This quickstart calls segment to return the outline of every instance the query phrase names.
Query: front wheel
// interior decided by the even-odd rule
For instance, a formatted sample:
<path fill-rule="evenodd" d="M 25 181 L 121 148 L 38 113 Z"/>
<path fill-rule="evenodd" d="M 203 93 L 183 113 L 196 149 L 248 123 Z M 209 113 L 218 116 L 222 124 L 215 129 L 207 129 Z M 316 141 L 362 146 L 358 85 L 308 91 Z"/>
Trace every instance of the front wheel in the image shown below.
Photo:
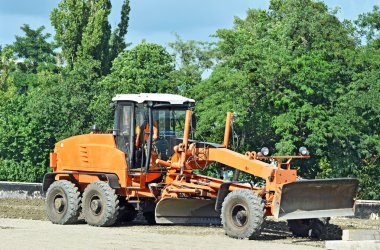
<path fill-rule="evenodd" d="M 80 203 L 81 199 L 80 197 L 80 193 L 75 185 L 69 181 L 65 180 L 60 180 L 52 183 L 47 191 L 46 198 L 46 208 L 47 216 L 52 223 L 57 224 L 72 224 L 77 222 L 79 217 L 80 209 Z"/>
<path fill-rule="evenodd" d="M 238 189 L 228 194 L 223 203 L 221 213 L 222 224 L 226 234 L 233 238 L 240 238 L 238 239 L 248 238 L 252 239 L 254 237 L 260 234 L 264 219 L 265 216 L 264 203 L 261 197 L 260 197 L 255 193 L 250 190 L 244 189 Z"/>
<path fill-rule="evenodd" d="M 115 190 L 111 188 L 108 184 L 102 181 L 98 181 L 92 183 L 87 186 L 83 194 L 82 205 L 82 210 L 87 224 L 94 226 L 112 226 L 116 221 L 118 216 L 119 202 L 117 195 L 115 194 Z"/>

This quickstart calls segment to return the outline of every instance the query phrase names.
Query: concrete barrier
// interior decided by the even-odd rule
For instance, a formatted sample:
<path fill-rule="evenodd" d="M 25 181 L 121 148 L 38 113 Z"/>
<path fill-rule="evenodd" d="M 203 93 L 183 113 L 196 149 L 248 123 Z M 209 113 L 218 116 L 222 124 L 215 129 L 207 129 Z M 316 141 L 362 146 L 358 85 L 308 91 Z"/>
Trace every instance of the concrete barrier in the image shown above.
<path fill-rule="evenodd" d="M 356 218 L 365 219 L 380 219 L 380 201 L 376 200 L 357 200 L 355 206 L 355 216 Z"/>
<path fill-rule="evenodd" d="M 342 236 L 342 240 L 345 241 L 362 241 L 373 240 L 380 241 L 380 232 L 379 230 L 359 229 L 352 229 L 350 230 L 343 230 Z"/>
<path fill-rule="evenodd" d="M 371 249 L 380 250 L 380 231 L 376 230 L 360 229 L 351 229 L 349 230 L 343 230 L 342 240 L 338 240 L 326 241 L 325 244 L 326 249 L 335 250 L 344 250 L 348 249 L 353 250 L 362 250 L 360 249 L 373 250 Z"/>
<path fill-rule="evenodd" d="M 380 241 L 373 240 L 369 241 L 343 241 L 339 240 L 335 241 L 326 241 L 325 245 L 326 249 L 333 250 L 363 250 L 361 249 L 370 250 L 379 250 L 380 248 Z"/>
<path fill-rule="evenodd" d="M 9 182 L 0 182 L 0 198 L 9 198 L 18 199 L 37 198 L 41 199 L 44 198 L 44 197 L 42 193 L 42 184 L 40 183 L 31 183 Z"/>

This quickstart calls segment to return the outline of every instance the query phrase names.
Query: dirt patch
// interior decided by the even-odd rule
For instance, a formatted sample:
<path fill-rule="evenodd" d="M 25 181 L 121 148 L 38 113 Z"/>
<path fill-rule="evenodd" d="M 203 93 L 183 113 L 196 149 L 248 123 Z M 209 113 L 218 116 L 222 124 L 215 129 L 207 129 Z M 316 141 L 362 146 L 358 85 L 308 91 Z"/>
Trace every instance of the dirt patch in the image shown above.
<path fill-rule="evenodd" d="M 345 229 L 367 229 L 380 230 L 380 220 L 363 219 L 347 218 L 332 218 L 330 223 L 338 225 L 344 230 Z"/>
<path fill-rule="evenodd" d="M 0 199 L 0 218 L 17 218 L 37 220 L 47 220 L 45 212 L 45 205 L 44 200 L 40 199 Z"/>

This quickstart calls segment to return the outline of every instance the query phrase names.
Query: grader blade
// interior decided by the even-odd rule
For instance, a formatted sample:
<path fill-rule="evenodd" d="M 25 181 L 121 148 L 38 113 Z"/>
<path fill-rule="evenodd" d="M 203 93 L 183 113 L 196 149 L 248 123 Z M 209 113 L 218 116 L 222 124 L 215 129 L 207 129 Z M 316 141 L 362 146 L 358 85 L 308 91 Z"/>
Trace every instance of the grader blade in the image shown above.
<path fill-rule="evenodd" d="M 345 178 L 345 179 L 310 180 L 303 180 L 283 185 L 280 200 L 280 202 L 275 202 L 275 217 L 286 220 L 293 219 L 300 219 L 343 216 L 354 216 L 354 200 L 356 196 L 358 187 L 358 180 Z"/>
<path fill-rule="evenodd" d="M 166 198 L 165 198 L 157 204 L 155 214 L 156 218 L 156 222 L 162 224 L 184 224 L 207 225 L 214 224 L 218 225 L 221 224 L 220 214 L 215 211 L 215 200 L 193 199 Z"/>

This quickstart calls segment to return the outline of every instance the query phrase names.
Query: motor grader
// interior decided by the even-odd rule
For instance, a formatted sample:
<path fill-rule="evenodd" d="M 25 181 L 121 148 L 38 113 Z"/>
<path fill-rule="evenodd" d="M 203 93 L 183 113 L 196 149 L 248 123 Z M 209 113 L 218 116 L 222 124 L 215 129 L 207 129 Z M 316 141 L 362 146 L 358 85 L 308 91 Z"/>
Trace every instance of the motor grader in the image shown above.
<path fill-rule="evenodd" d="M 118 220 L 130 221 L 134 219 L 138 212 L 142 212 L 149 223 L 170 224 L 222 224 L 227 235 L 234 238 L 252 238 L 259 234 L 266 216 L 270 216 L 287 221 L 291 230 L 295 235 L 312 236 L 321 232 L 321 218 L 352 215 L 358 184 L 356 179 L 303 180 L 298 177 L 296 170 L 291 168 L 290 160 L 310 157 L 307 149 L 302 147 L 299 154 L 291 156 L 270 156 L 265 148 L 260 152 L 253 151 L 242 154 L 229 149 L 229 141 L 232 115 L 228 112 L 226 121 L 224 139 L 222 144 L 193 140 L 190 135 L 196 124 L 192 111 L 196 101 L 178 95 L 164 94 L 120 94 L 113 97 L 114 119 L 114 129 L 108 133 L 101 133 L 95 129 L 90 133 L 71 137 L 56 143 L 54 150 L 50 155 L 50 165 L 53 171 L 44 175 L 43 190 L 46 194 L 46 209 L 48 218 L 55 224 L 69 224 L 77 222 L 80 212 L 88 224 L 94 226 L 111 226 Z M 264 184 L 259 186 L 246 182 L 224 180 L 199 174 L 200 170 L 207 168 L 212 163 L 224 165 L 262 179 Z"/>

